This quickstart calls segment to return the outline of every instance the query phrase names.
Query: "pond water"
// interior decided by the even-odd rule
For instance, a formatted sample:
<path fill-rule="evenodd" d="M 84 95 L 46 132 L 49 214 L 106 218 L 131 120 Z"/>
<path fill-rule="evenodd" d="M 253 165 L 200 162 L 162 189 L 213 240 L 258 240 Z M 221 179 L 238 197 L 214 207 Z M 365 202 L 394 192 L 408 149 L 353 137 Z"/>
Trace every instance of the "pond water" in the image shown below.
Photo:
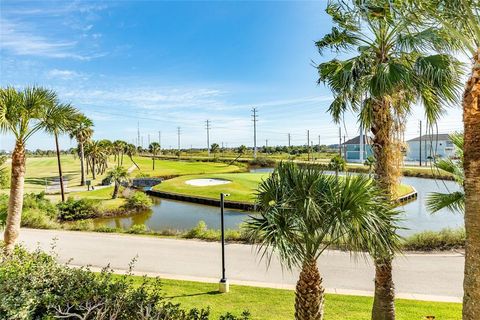
<path fill-rule="evenodd" d="M 151 230 L 185 230 L 193 228 L 201 220 L 205 221 L 209 228 L 219 229 L 220 225 L 219 208 L 215 207 L 154 197 L 154 204 L 149 211 L 126 217 L 95 219 L 95 224 L 127 229 L 133 225 L 144 224 Z M 404 177 L 401 182 L 412 186 L 417 190 L 418 196 L 417 200 L 408 203 L 401 207 L 404 212 L 402 225 L 408 229 L 399 232 L 403 235 L 408 235 L 422 231 L 429 230 L 437 231 L 446 228 L 456 228 L 464 226 L 463 215 L 444 210 L 432 215 L 426 210 L 425 203 L 427 194 L 431 192 L 450 192 L 460 190 L 455 182 L 439 180 L 409 177 Z M 225 222 L 226 228 L 235 229 L 247 218 L 250 213 L 232 209 L 225 209 Z M 272 168 L 251 169 L 251 172 L 271 172 Z"/>

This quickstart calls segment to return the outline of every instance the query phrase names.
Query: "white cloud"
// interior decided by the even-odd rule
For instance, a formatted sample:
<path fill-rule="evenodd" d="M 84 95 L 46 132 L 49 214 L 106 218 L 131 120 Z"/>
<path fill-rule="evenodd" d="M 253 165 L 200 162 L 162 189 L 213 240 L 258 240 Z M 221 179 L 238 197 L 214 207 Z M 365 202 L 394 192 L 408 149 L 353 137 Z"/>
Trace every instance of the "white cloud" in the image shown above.
<path fill-rule="evenodd" d="M 48 78 L 57 79 L 61 79 L 66 80 L 80 77 L 84 77 L 82 74 L 75 71 L 69 70 L 65 70 L 53 69 L 47 72 L 47 76 Z"/>

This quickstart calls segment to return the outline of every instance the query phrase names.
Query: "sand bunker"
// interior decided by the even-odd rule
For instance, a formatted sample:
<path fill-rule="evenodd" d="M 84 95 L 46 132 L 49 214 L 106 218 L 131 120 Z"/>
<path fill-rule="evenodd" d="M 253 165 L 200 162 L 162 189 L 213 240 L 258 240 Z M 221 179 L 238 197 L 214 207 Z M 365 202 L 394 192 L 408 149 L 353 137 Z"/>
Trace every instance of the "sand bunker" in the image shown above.
<path fill-rule="evenodd" d="M 204 179 L 194 179 L 185 181 L 185 183 L 194 186 L 208 186 L 221 185 L 230 183 L 232 182 L 230 180 L 218 179 L 211 178 L 213 179 L 206 178 L 202 178 Z"/>

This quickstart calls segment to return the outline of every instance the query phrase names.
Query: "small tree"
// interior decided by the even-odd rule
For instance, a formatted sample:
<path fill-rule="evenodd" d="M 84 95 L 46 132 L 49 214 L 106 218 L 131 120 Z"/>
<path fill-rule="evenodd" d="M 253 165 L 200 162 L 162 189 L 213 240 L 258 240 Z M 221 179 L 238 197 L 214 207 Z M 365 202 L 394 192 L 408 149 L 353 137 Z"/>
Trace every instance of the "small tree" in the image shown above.
<path fill-rule="evenodd" d="M 112 199 L 116 199 L 118 196 L 118 194 L 121 183 L 126 182 L 128 182 L 129 173 L 128 172 L 125 168 L 118 166 L 108 172 L 106 178 L 107 178 L 114 182 L 114 190 L 112 195 Z"/>
<path fill-rule="evenodd" d="M 291 163 L 281 163 L 269 178 L 265 180 L 259 185 L 257 203 L 260 215 L 251 217 L 246 226 L 251 238 L 259 245 L 259 252 L 270 260 L 274 251 L 278 253 L 281 261 L 287 268 L 300 267 L 301 271 L 296 285 L 295 320 L 319 320 L 323 319 L 324 290 L 322 278 L 317 265 L 317 259 L 330 245 L 335 244 L 354 252 L 368 251 L 376 254 L 396 251 L 398 239 L 395 233 L 396 213 L 369 177 L 365 176 L 350 176 L 340 179 L 330 175 L 326 175 L 312 167 L 299 168 Z"/>
<path fill-rule="evenodd" d="M 159 153 L 160 149 L 160 144 L 156 142 L 152 142 L 149 146 L 149 151 L 152 155 L 152 158 L 153 163 L 152 165 L 154 171 L 155 169 L 155 158 L 158 153 Z"/>
<path fill-rule="evenodd" d="M 244 145 L 240 145 L 237 150 L 238 153 L 242 155 L 246 153 L 247 149 L 248 148 Z"/>
<path fill-rule="evenodd" d="M 220 149 L 220 147 L 217 143 L 213 143 L 210 148 L 210 150 L 214 155 L 215 158 Z"/>

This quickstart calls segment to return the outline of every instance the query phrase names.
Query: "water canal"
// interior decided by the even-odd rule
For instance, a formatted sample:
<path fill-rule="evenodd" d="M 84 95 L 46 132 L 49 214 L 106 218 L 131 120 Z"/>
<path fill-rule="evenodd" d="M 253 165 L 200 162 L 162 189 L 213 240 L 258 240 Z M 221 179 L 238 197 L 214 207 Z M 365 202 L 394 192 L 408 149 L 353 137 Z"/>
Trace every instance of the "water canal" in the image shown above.
<path fill-rule="evenodd" d="M 150 230 L 185 230 L 193 228 L 201 220 L 205 221 L 209 228 L 219 229 L 220 223 L 219 209 L 215 207 L 152 197 L 155 203 L 150 210 L 132 216 L 96 219 L 95 224 L 125 229 L 129 229 L 132 225 L 143 224 Z M 401 182 L 412 186 L 417 190 L 418 196 L 417 200 L 408 203 L 400 208 L 404 211 L 402 225 L 407 229 L 401 231 L 402 236 L 428 230 L 436 231 L 446 228 L 457 228 L 463 226 L 463 215 L 451 212 L 445 209 L 433 215 L 428 212 L 425 205 L 426 197 L 430 192 L 450 192 L 460 190 L 455 182 L 431 179 L 404 177 Z M 250 213 L 232 209 L 225 209 L 225 220 L 226 228 L 235 229 L 246 219 Z M 270 167 L 260 169 L 253 169 L 252 172 L 271 172 Z"/>

